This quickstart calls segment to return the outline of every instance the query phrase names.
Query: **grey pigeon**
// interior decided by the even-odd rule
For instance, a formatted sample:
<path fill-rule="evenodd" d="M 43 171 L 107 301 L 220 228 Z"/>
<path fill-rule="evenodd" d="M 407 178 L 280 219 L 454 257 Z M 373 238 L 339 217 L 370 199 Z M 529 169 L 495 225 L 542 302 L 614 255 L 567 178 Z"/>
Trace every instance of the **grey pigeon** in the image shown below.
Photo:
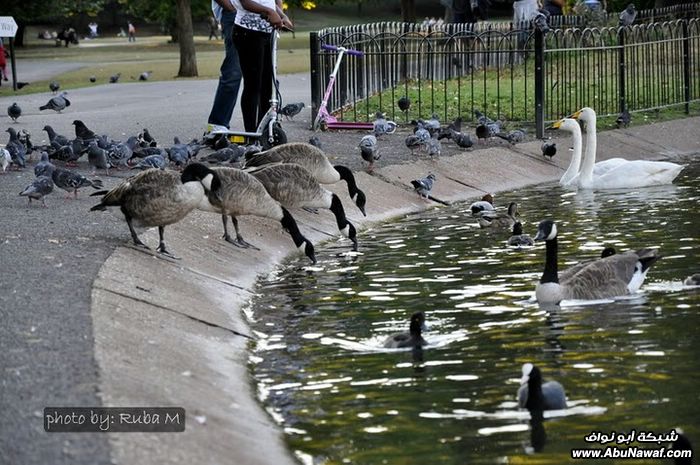
<path fill-rule="evenodd" d="M 202 159 L 202 161 L 213 164 L 220 164 L 226 162 L 234 163 L 238 161 L 244 155 L 245 149 L 235 144 L 221 149 L 211 153 Z"/>
<path fill-rule="evenodd" d="M 435 137 L 431 137 L 426 144 L 426 148 L 429 156 L 433 157 L 441 155 L 441 142 Z"/>
<path fill-rule="evenodd" d="M 436 178 L 434 174 L 430 173 L 427 177 L 411 181 L 411 183 L 418 194 L 423 198 L 427 200 L 429 197 L 433 187 L 434 182 Z"/>
<path fill-rule="evenodd" d="M 157 146 L 156 140 L 152 137 L 147 128 L 144 128 L 142 132 L 138 136 L 139 144 L 142 147 L 153 147 Z"/>
<path fill-rule="evenodd" d="M 165 169 L 167 162 L 164 156 L 157 154 L 153 154 L 155 155 L 150 155 L 140 160 L 138 164 L 134 165 L 131 169 L 139 169 L 143 170 L 153 168 L 161 169 Z"/>
<path fill-rule="evenodd" d="M 12 122 L 16 122 L 17 120 L 21 115 L 22 111 L 20 106 L 19 106 L 16 102 L 9 106 L 8 105 L 7 112 L 8 116 L 14 121 Z"/>
<path fill-rule="evenodd" d="M 54 80 L 49 83 L 49 87 L 51 91 L 55 94 L 60 88 L 60 84 L 56 81 Z"/>
<path fill-rule="evenodd" d="M 116 144 L 109 149 L 108 150 L 108 158 L 111 166 L 117 167 L 120 166 L 127 166 L 128 160 L 132 158 L 133 151 L 138 144 L 138 140 L 136 136 L 130 136 L 126 142 Z"/>
<path fill-rule="evenodd" d="M 1 167 L 2 171 L 0 174 L 4 174 L 11 163 L 12 162 L 12 158 L 8 150 L 5 149 L 0 147 L 0 169 Z"/>
<path fill-rule="evenodd" d="M 537 29 L 544 33 L 548 32 L 551 29 L 548 23 L 548 19 L 547 15 L 540 11 L 539 10 L 531 20 L 531 24 Z"/>
<path fill-rule="evenodd" d="M 398 106 L 401 111 L 405 113 L 406 112 L 410 109 L 410 103 L 411 105 L 410 99 L 406 96 L 402 96 L 398 101 Z"/>
<path fill-rule="evenodd" d="M 410 134 L 412 135 L 407 136 L 405 140 L 405 145 L 410 149 L 411 153 L 416 149 L 422 148 L 424 146 L 424 142 L 420 139 L 420 137 L 415 134 Z"/>
<path fill-rule="evenodd" d="M 623 127 L 627 128 L 629 125 L 631 121 L 631 116 L 628 110 L 626 109 L 617 117 L 616 122 L 618 129 Z"/>
<path fill-rule="evenodd" d="M 506 134 L 502 133 L 497 133 L 496 136 L 505 140 L 514 145 L 514 144 L 519 143 L 524 141 L 526 137 L 525 129 L 516 129 L 511 131 Z"/>
<path fill-rule="evenodd" d="M 438 133 L 439 132 L 441 128 L 441 124 L 440 122 L 437 114 L 433 114 L 431 118 L 424 123 L 424 127 L 430 132 L 431 136 Z"/>
<path fill-rule="evenodd" d="M 17 88 L 20 89 L 21 89 L 26 86 L 30 85 L 30 83 L 28 82 L 24 82 L 18 81 L 17 84 Z"/>
<path fill-rule="evenodd" d="M 82 145 L 79 146 L 77 153 L 74 150 L 74 145 L 76 145 L 72 142 L 68 144 L 59 148 L 49 155 L 49 159 L 62 161 L 66 163 L 74 163 L 80 158 L 82 149 Z"/>
<path fill-rule="evenodd" d="M 431 133 L 426 129 L 421 127 L 416 130 L 414 134 L 420 141 L 423 146 L 425 146 L 431 138 Z"/>
<path fill-rule="evenodd" d="M 66 98 L 67 92 L 62 92 L 61 94 L 52 98 L 44 105 L 39 107 L 39 110 L 42 111 L 47 109 L 51 109 L 57 112 L 60 112 L 70 105 L 70 101 Z"/>
<path fill-rule="evenodd" d="M 76 138 L 82 139 L 84 141 L 90 141 L 96 138 L 95 133 L 89 129 L 87 127 L 81 120 L 74 120 L 72 124 L 75 126 L 75 132 Z"/>
<path fill-rule="evenodd" d="M 322 145 L 320 140 L 317 135 L 316 137 L 315 135 L 311 137 L 310 138 L 308 142 L 308 143 L 320 149 L 322 149 Z"/>
<path fill-rule="evenodd" d="M 17 134 L 17 138 L 20 143 L 24 145 L 27 155 L 31 154 L 34 149 L 33 145 L 30 140 L 31 134 L 25 129 L 21 129 Z"/>
<path fill-rule="evenodd" d="M 171 162 L 172 162 L 177 166 L 182 166 L 188 163 L 190 156 L 190 151 L 187 145 L 181 143 L 178 137 L 174 137 L 174 144 L 168 149 L 166 151 Z"/>
<path fill-rule="evenodd" d="M 377 138 L 372 135 L 365 135 L 361 140 L 359 144 L 360 152 L 363 159 L 368 162 L 368 166 L 367 171 L 372 173 L 374 166 L 374 162 L 378 160 L 381 156 L 378 151 L 377 142 Z"/>
<path fill-rule="evenodd" d="M 103 185 L 101 180 L 91 180 L 80 174 L 67 169 L 61 168 L 60 167 L 54 169 L 51 174 L 52 181 L 57 187 L 64 190 L 69 193 L 72 192 L 75 199 L 77 199 L 78 193 L 78 189 L 89 186 L 95 189 L 101 189 Z"/>
<path fill-rule="evenodd" d="M 453 131 L 451 138 L 459 147 L 464 148 L 471 148 L 474 144 L 474 142 L 469 134 L 458 132 Z"/>
<path fill-rule="evenodd" d="M 22 191 L 19 195 L 28 197 L 29 204 L 31 204 L 32 200 L 41 200 L 43 206 L 46 207 L 44 197 L 53 191 L 53 182 L 51 178 L 47 176 L 41 176 L 36 178 L 33 182 Z"/>
<path fill-rule="evenodd" d="M 631 2 L 626 8 L 626 9 L 621 12 L 619 16 L 619 26 L 623 27 L 630 26 L 633 24 L 636 18 L 637 12 L 635 5 Z"/>
<path fill-rule="evenodd" d="M 68 138 L 62 135 L 57 134 L 53 128 L 49 125 L 45 125 L 43 130 L 46 131 L 50 142 L 52 143 L 56 142 L 59 146 L 66 146 L 69 142 Z"/>
<path fill-rule="evenodd" d="M 89 81 L 92 83 L 95 83 L 96 81 L 96 76 L 92 75 L 89 77 Z"/>
<path fill-rule="evenodd" d="M 138 80 L 141 81 L 147 81 L 150 77 L 152 73 L 152 71 L 145 71 L 140 74 Z"/>
<path fill-rule="evenodd" d="M 374 135 L 378 137 L 385 134 L 390 134 L 394 132 L 397 126 L 395 122 L 387 120 L 382 112 L 377 112 L 375 116 L 376 118 L 373 124 Z"/>
<path fill-rule="evenodd" d="M 88 162 L 92 169 L 92 174 L 96 174 L 95 173 L 97 169 L 104 169 L 109 176 L 109 171 L 110 165 L 108 161 L 108 155 L 106 150 L 99 148 L 96 141 L 92 140 L 89 144 L 87 154 L 88 152 Z"/>
<path fill-rule="evenodd" d="M 502 128 L 501 123 L 498 121 L 494 122 L 476 125 L 475 132 L 478 139 L 490 139 L 494 137 L 501 132 Z"/>
<path fill-rule="evenodd" d="M 557 150 L 556 147 L 556 143 L 547 141 L 546 141 L 542 144 L 541 149 L 542 153 L 544 157 L 549 157 L 551 161 L 551 158 L 555 155 Z"/>
<path fill-rule="evenodd" d="M 51 176 L 51 172 L 56 168 L 49 160 L 48 152 L 41 152 L 41 158 L 39 162 L 35 165 L 34 169 L 35 177 L 44 176 Z"/>
<path fill-rule="evenodd" d="M 283 107 L 279 110 L 279 114 L 284 116 L 288 119 L 292 118 L 301 112 L 305 105 L 302 101 L 298 103 L 294 103 L 288 104 Z"/>
<path fill-rule="evenodd" d="M 117 74 L 110 76 L 109 81 L 109 83 L 117 83 L 121 75 L 121 73 L 117 73 Z"/>
<path fill-rule="evenodd" d="M 5 131 L 10 134 L 10 138 L 8 142 L 5 146 L 5 148 L 10 154 L 13 163 L 20 168 L 24 168 L 26 165 L 26 157 L 27 151 L 25 146 L 18 138 L 17 133 L 15 129 L 10 127 Z"/>
<path fill-rule="evenodd" d="M 447 139 L 451 139 L 453 134 L 461 132 L 462 122 L 462 117 L 458 117 L 451 123 L 445 127 L 441 127 L 439 131 L 437 136 L 438 140 Z"/>

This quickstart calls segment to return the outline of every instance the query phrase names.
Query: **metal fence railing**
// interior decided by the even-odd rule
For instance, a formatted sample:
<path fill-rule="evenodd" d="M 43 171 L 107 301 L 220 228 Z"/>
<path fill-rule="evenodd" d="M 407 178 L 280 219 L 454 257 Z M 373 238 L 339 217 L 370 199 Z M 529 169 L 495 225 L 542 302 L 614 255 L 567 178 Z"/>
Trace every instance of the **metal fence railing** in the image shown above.
<path fill-rule="evenodd" d="M 451 24 L 430 28 L 408 23 L 380 23 L 330 28 L 311 34 L 311 79 L 312 113 L 315 118 L 337 54 L 320 48 L 324 43 L 363 51 L 364 57 L 344 56 L 326 109 L 343 121 L 372 121 L 375 112 L 382 111 L 398 123 L 435 115 L 447 121 L 458 116 L 469 122 L 477 109 L 494 118 L 536 125 L 539 134 L 546 123 L 586 105 L 594 107 L 601 116 L 615 115 L 625 109 L 631 112 L 681 105 L 700 100 L 700 3 L 639 12 L 635 26 L 624 28 L 613 26 L 580 28 L 576 24 L 584 20 L 577 16 L 552 17 L 550 23 L 553 29 L 546 33 L 530 28 L 528 24 L 497 23 Z M 410 109 L 402 113 L 396 103 L 405 95 L 412 103 Z M 608 15 L 611 22 L 618 15 Z"/>

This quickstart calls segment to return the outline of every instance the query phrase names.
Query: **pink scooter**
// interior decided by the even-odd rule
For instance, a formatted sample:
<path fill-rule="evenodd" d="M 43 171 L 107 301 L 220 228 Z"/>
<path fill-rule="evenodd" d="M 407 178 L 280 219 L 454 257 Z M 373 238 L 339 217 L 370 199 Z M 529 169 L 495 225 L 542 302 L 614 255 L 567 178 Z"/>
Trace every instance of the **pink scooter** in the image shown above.
<path fill-rule="evenodd" d="M 342 59 L 345 53 L 358 57 L 362 57 L 364 53 L 360 51 L 337 46 L 322 44 L 321 48 L 332 51 L 338 51 L 339 53 L 329 80 L 324 96 L 313 124 L 313 130 L 318 130 L 319 128 L 324 131 L 331 129 L 369 130 L 375 129 L 373 123 L 353 122 L 343 122 L 339 121 L 327 111 L 327 104 L 331 94 Z"/>

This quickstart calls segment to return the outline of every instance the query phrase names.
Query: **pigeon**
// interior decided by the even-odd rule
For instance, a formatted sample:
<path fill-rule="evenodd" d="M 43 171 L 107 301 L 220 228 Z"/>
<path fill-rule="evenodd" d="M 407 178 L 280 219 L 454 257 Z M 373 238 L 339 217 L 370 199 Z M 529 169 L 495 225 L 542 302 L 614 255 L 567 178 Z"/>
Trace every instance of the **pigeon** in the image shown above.
<path fill-rule="evenodd" d="M 543 33 L 549 32 L 550 28 L 548 22 L 548 16 L 541 11 L 538 11 L 535 15 L 531 20 L 531 24 L 535 27 L 534 28 L 539 30 Z"/>
<path fill-rule="evenodd" d="M 64 168 L 56 168 L 51 172 L 51 177 L 55 186 L 69 193 L 73 192 L 73 198 L 77 199 L 78 193 L 78 189 L 89 186 L 95 189 L 101 189 L 103 185 L 101 180 L 91 180 L 80 174 Z"/>
<path fill-rule="evenodd" d="M 410 109 L 411 102 L 407 96 L 402 96 L 398 101 L 398 106 L 401 111 L 405 113 Z"/>
<path fill-rule="evenodd" d="M 501 126 L 500 122 L 493 122 L 489 123 L 476 125 L 475 132 L 478 139 L 490 139 L 494 137 L 501 132 Z"/>
<path fill-rule="evenodd" d="M 433 187 L 434 182 L 436 178 L 434 174 L 430 173 L 426 177 L 419 179 L 410 181 L 418 195 L 427 200 L 429 197 Z"/>
<path fill-rule="evenodd" d="M 414 134 L 420 141 L 424 147 L 431 138 L 431 134 L 427 129 L 423 128 L 418 128 L 415 132 Z"/>
<path fill-rule="evenodd" d="M 169 158 L 177 167 L 182 166 L 188 163 L 190 156 L 190 151 L 187 145 L 181 143 L 178 137 L 174 137 L 174 144 L 168 149 L 166 149 Z"/>
<path fill-rule="evenodd" d="M 423 147 L 425 143 L 421 140 L 419 136 L 415 134 L 410 134 L 412 135 L 407 136 L 405 140 L 405 145 L 410 149 L 411 153 L 416 149 L 422 148 Z"/>
<path fill-rule="evenodd" d="M 441 144 L 439 140 L 435 137 L 431 137 L 426 144 L 427 151 L 429 156 L 432 157 L 441 155 Z"/>
<path fill-rule="evenodd" d="M 118 73 L 114 75 L 111 75 L 109 79 L 109 83 L 117 83 L 121 75 L 121 73 Z"/>
<path fill-rule="evenodd" d="M 81 139 L 84 141 L 90 141 L 96 139 L 96 136 L 94 132 L 87 128 L 85 124 L 80 120 L 74 120 L 72 124 L 75 126 L 75 131 L 76 137 Z"/>
<path fill-rule="evenodd" d="M 49 83 L 49 87 L 51 91 L 52 91 L 55 95 L 60 88 L 60 84 L 56 81 L 54 80 Z"/>
<path fill-rule="evenodd" d="M 30 83 L 28 82 L 17 82 L 17 88 L 20 89 L 21 89 L 26 86 L 30 85 Z"/>
<path fill-rule="evenodd" d="M 44 105 L 39 107 L 39 110 L 42 111 L 48 109 L 50 109 L 60 113 L 63 110 L 70 105 L 70 101 L 66 98 L 67 92 L 63 92 L 60 94 L 52 98 Z"/>
<path fill-rule="evenodd" d="M 29 205 L 33 200 L 41 200 L 43 206 L 46 207 L 44 197 L 52 192 L 54 183 L 50 177 L 46 176 L 39 176 L 28 186 L 21 192 L 20 191 L 19 196 L 28 196 Z"/>
<path fill-rule="evenodd" d="M 97 136 L 96 140 L 99 147 L 106 150 L 109 150 L 119 142 L 112 140 L 105 134 L 102 135 L 98 136 Z"/>
<path fill-rule="evenodd" d="M 9 151 L 4 148 L 0 148 L 0 168 L 2 168 L 2 174 L 4 174 L 11 163 L 12 162 L 12 158 L 9 152 Z"/>
<path fill-rule="evenodd" d="M 35 165 L 34 169 L 35 177 L 44 176 L 51 176 L 51 172 L 56 168 L 49 160 L 48 152 L 41 152 L 41 160 Z"/>
<path fill-rule="evenodd" d="M 541 150 L 544 157 L 550 157 L 550 161 L 554 155 L 555 155 L 557 150 L 556 147 L 556 143 L 554 142 L 546 141 L 542 143 Z"/>
<path fill-rule="evenodd" d="M 458 132 L 453 132 L 451 138 L 459 147 L 464 148 L 471 148 L 474 144 L 474 142 L 469 134 Z"/>
<path fill-rule="evenodd" d="M 213 145 L 213 150 L 218 150 L 232 146 L 230 141 L 229 138 L 224 135 L 222 135 L 222 136 L 216 139 Z"/>
<path fill-rule="evenodd" d="M 441 124 L 440 122 L 437 114 L 433 114 L 431 118 L 424 123 L 424 127 L 430 132 L 431 136 L 438 133 L 439 132 L 441 128 Z"/>
<path fill-rule="evenodd" d="M 60 146 L 64 146 L 70 143 L 69 142 L 68 138 L 62 135 L 57 134 L 53 128 L 49 125 L 45 125 L 43 128 L 44 131 L 46 131 L 49 138 L 49 140 L 52 144 L 55 142 Z"/>
<path fill-rule="evenodd" d="M 361 140 L 359 144 L 360 153 L 363 159 L 368 162 L 367 172 L 372 173 L 374 166 L 374 162 L 378 160 L 381 156 L 378 150 L 377 143 L 377 138 L 372 135 L 365 135 Z"/>
<path fill-rule="evenodd" d="M 65 162 L 67 164 L 74 164 L 82 155 L 83 151 L 82 142 L 78 140 L 75 140 L 66 145 L 61 147 L 53 153 L 49 154 L 49 158 Z"/>
<path fill-rule="evenodd" d="M 89 77 L 89 81 L 92 83 L 95 83 L 96 81 L 96 76 L 92 75 Z"/>
<path fill-rule="evenodd" d="M 150 77 L 152 73 L 152 71 L 145 71 L 140 74 L 138 80 L 141 81 L 147 81 Z"/>
<path fill-rule="evenodd" d="M 279 110 L 279 114 L 285 116 L 288 120 L 292 118 L 301 112 L 305 105 L 302 101 L 299 103 L 291 103 L 286 105 Z"/>
<path fill-rule="evenodd" d="M 136 147 L 133 151 L 132 158 L 145 158 L 152 155 L 160 155 L 167 159 L 167 152 L 163 148 L 157 147 Z"/>
<path fill-rule="evenodd" d="M 218 164 L 226 162 L 232 163 L 236 163 L 244 156 L 245 152 L 245 148 L 236 144 L 233 144 L 228 147 L 223 148 L 211 153 L 202 160 L 212 164 Z"/>
<path fill-rule="evenodd" d="M 9 117 L 14 121 L 12 122 L 16 122 L 17 120 L 21 115 L 22 111 L 20 106 L 15 102 L 7 108 L 7 113 Z"/>
<path fill-rule="evenodd" d="M 626 109 L 617 117 L 616 122 L 618 129 L 622 128 L 623 127 L 627 128 L 628 127 L 630 122 L 631 122 L 631 116 L 628 110 Z"/>
<path fill-rule="evenodd" d="M 144 128 L 142 132 L 138 135 L 139 143 L 140 147 L 156 147 L 157 143 L 155 139 L 151 136 L 147 128 Z"/>
<path fill-rule="evenodd" d="M 619 26 L 622 27 L 631 26 L 634 22 L 636 18 L 637 12 L 635 5 L 631 2 L 626 8 L 626 9 L 621 12 L 619 16 Z"/>
<path fill-rule="evenodd" d="M 461 132 L 463 118 L 459 115 L 455 120 L 445 127 L 441 127 L 438 133 L 438 140 L 446 139 L 451 139 L 453 134 Z"/>
<path fill-rule="evenodd" d="M 108 150 L 108 158 L 110 165 L 114 167 L 125 166 L 128 164 L 128 160 L 132 158 L 133 151 L 138 144 L 138 140 L 136 136 L 130 136 L 126 142 L 116 144 L 109 149 Z"/>
<path fill-rule="evenodd" d="M 9 153 L 11 157 L 13 164 L 23 169 L 26 165 L 26 156 L 27 152 L 26 147 L 22 144 L 18 138 L 16 130 L 13 128 L 9 128 L 5 131 L 10 134 L 10 138 L 8 142 L 5 146 L 5 148 Z"/>
<path fill-rule="evenodd" d="M 511 131 L 506 134 L 502 133 L 497 133 L 496 136 L 507 141 L 513 145 L 524 141 L 526 137 L 526 133 L 524 129 L 516 129 Z"/>
<path fill-rule="evenodd" d="M 394 132 L 397 126 L 395 122 L 386 120 L 384 114 L 378 111 L 375 116 L 376 118 L 373 124 L 374 136 L 378 137 L 385 134 L 390 134 Z"/>
<path fill-rule="evenodd" d="M 310 138 L 308 142 L 308 143 L 320 149 L 322 149 L 322 145 L 320 139 L 316 136 L 315 135 L 311 137 Z"/>
<path fill-rule="evenodd" d="M 159 154 L 154 154 L 146 157 L 139 161 L 140 162 L 130 169 L 141 169 L 141 170 L 153 168 L 161 169 L 165 169 L 167 162 L 165 157 Z"/>
<path fill-rule="evenodd" d="M 108 154 L 106 150 L 99 148 L 96 141 L 92 140 L 89 144 L 87 154 L 88 152 L 88 162 L 92 169 L 92 174 L 94 175 L 97 169 L 104 169 L 109 176 L 109 171 L 110 165 L 108 161 Z"/>
<path fill-rule="evenodd" d="M 32 144 L 30 139 L 31 135 L 30 134 L 26 129 L 23 129 L 18 132 L 18 138 L 19 142 L 23 144 L 27 152 L 27 154 L 31 154 L 32 153 L 34 149 L 33 144 Z"/>

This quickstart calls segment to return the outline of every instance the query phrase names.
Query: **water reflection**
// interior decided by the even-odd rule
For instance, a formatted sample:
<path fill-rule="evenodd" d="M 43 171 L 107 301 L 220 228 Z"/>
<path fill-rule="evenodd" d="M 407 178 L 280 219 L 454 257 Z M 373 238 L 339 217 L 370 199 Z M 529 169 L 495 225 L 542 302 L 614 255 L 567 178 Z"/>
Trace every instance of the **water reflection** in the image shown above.
<path fill-rule="evenodd" d="M 593 430 L 669 429 L 682 424 L 690 437 L 700 437 L 700 372 L 696 356 L 700 347 L 698 303 L 700 292 L 681 283 L 697 270 L 699 165 L 684 170 L 678 185 L 636 190 L 573 194 L 548 185 L 502 194 L 497 204 L 520 203 L 525 232 L 534 235 L 537 223 L 545 217 L 555 218 L 560 226 L 560 267 L 598 256 L 606 244 L 621 250 L 657 245 L 664 256 L 650 271 L 642 293 L 627 298 L 592 302 L 567 301 L 561 307 L 541 308 L 531 299 L 543 267 L 544 247 L 506 248 L 509 233 L 479 230 L 464 205 L 407 218 L 364 233 L 361 254 L 347 253 L 347 247 L 335 242 L 318 249 L 319 264 L 309 268 L 300 258 L 261 282 L 255 305 L 247 311 L 258 339 L 251 366 L 262 399 L 284 429 L 295 455 L 307 463 L 409 464 L 417 463 L 480 464 L 532 462 L 533 452 L 539 463 L 569 463 L 571 448 L 587 447 L 583 438 Z M 567 388 L 568 408 L 534 417 L 515 403 L 519 366 L 532 361 Z M 422 334 L 430 345 L 419 349 L 385 349 L 381 345 L 389 334 L 406 329 L 411 313 L 424 310 L 429 331 Z"/>

